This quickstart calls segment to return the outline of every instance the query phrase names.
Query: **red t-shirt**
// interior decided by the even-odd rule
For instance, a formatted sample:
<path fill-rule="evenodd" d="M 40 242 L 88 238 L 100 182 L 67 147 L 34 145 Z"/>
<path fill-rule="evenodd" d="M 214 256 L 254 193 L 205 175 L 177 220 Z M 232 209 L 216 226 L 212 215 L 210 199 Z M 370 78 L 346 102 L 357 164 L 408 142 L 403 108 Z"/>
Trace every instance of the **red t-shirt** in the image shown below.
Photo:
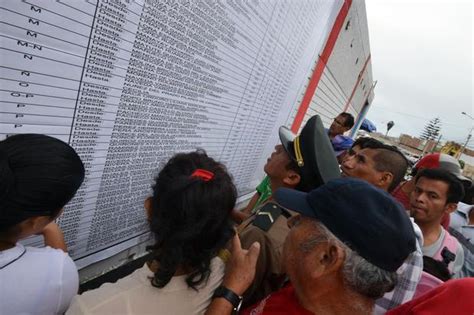
<path fill-rule="evenodd" d="M 397 200 L 404 206 L 405 210 L 409 210 L 410 208 L 410 199 L 408 195 L 401 189 L 405 182 L 403 182 L 394 189 L 391 193 L 392 196 Z"/>
<path fill-rule="evenodd" d="M 387 312 L 386 315 L 423 315 L 468 314 L 474 314 L 474 301 L 473 297 L 474 287 L 474 278 L 464 278 L 462 279 L 450 280 L 439 286 L 431 290 L 417 298 L 399 306 Z"/>
<path fill-rule="evenodd" d="M 293 286 L 290 284 L 276 292 L 271 294 L 264 299 L 254 305 L 249 307 L 241 312 L 241 314 L 246 315 L 270 315 L 274 314 L 289 315 L 313 315 L 312 313 L 305 309 L 298 303 Z"/>

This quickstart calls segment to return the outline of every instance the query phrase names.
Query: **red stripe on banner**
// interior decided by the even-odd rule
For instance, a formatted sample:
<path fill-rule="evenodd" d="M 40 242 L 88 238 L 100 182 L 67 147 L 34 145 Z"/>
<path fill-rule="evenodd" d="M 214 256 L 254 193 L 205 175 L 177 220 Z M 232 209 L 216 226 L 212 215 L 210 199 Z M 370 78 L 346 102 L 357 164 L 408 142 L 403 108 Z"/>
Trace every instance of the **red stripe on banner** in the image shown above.
<path fill-rule="evenodd" d="M 310 79 L 308 86 L 291 127 L 291 129 L 295 134 L 299 129 L 318 85 L 326 64 L 332 52 L 349 10 L 353 0 L 345 0 L 345 1 L 340 10 L 336 19 L 325 46 L 314 71 Z"/>
<path fill-rule="evenodd" d="M 350 104 L 358 86 L 362 78 L 366 68 L 371 58 L 371 57 L 370 53 L 363 67 L 358 76 L 358 79 L 352 91 L 351 95 L 348 100 L 345 106 L 343 111 L 346 112 Z"/>

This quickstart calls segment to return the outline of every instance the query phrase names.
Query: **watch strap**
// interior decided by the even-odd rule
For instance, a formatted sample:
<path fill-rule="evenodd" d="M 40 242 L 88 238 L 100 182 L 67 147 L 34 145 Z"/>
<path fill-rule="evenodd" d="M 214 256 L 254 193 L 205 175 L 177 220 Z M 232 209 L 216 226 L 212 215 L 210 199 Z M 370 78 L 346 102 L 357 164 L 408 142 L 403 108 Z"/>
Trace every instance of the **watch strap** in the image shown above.
<path fill-rule="evenodd" d="M 221 285 L 214 291 L 213 298 L 223 298 L 230 302 L 232 304 L 234 313 L 239 311 L 241 305 L 243 300 L 243 297 L 237 294 L 231 290 Z"/>

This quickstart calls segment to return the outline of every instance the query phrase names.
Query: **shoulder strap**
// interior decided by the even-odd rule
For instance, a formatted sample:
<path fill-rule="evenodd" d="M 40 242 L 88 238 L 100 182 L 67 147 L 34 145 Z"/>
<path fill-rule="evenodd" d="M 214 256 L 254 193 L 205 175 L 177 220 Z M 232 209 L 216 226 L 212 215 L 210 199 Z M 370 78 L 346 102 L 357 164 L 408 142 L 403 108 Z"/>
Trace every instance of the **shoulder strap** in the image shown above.
<path fill-rule="evenodd" d="M 451 227 L 449 227 L 448 232 L 453 236 L 472 254 L 474 254 L 474 245 L 471 241 L 458 231 L 455 229 Z"/>
<path fill-rule="evenodd" d="M 447 251 L 449 252 L 444 254 L 447 256 L 451 256 L 447 263 L 449 264 L 447 266 L 451 273 L 452 271 L 453 273 L 454 261 L 456 256 L 457 250 L 460 245 L 457 241 L 455 237 L 451 236 L 448 231 L 445 230 L 445 233 L 444 238 L 441 245 L 439 249 L 433 257 L 436 260 L 444 262 L 443 251 Z"/>
<path fill-rule="evenodd" d="M 442 258 L 441 254 L 442 250 L 446 247 L 449 251 L 455 254 L 457 251 L 458 243 L 455 237 L 451 236 L 448 231 L 445 230 L 444 237 L 444 238 L 440 247 L 433 257 L 434 259 L 443 261 L 442 260 Z"/>
<path fill-rule="evenodd" d="M 445 236 L 442 247 L 447 247 L 451 252 L 456 253 L 458 249 L 459 244 L 456 238 L 451 235 L 446 229 L 445 232 Z"/>

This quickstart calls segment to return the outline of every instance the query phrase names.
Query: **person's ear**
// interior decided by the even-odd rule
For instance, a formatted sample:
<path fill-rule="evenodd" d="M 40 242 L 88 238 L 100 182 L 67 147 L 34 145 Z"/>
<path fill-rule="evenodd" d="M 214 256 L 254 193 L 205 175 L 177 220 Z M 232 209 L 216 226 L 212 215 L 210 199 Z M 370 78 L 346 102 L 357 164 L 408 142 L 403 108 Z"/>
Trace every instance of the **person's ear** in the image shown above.
<path fill-rule="evenodd" d="M 379 186 L 382 187 L 386 189 L 388 189 L 393 181 L 394 176 L 393 175 L 392 173 L 388 172 L 383 172 L 379 180 Z"/>
<path fill-rule="evenodd" d="M 445 209 L 445 213 L 448 213 L 449 214 L 453 212 L 457 209 L 457 203 L 447 203 Z"/>
<path fill-rule="evenodd" d="M 312 258 L 315 263 L 312 267 L 311 277 L 314 279 L 321 277 L 325 274 L 332 273 L 337 271 L 341 268 L 344 261 L 344 250 L 341 248 L 329 242 L 325 242 L 327 243 L 320 244 L 315 250 L 314 254 Z"/>
<path fill-rule="evenodd" d="M 301 180 L 301 176 L 296 172 L 292 170 L 288 170 L 287 173 L 287 174 L 283 179 L 283 183 L 288 186 L 291 187 L 295 187 L 299 184 Z"/>
<path fill-rule="evenodd" d="M 144 204 L 145 212 L 147 219 L 148 220 L 150 221 L 152 217 L 152 211 L 153 213 L 152 206 L 152 197 L 148 197 L 145 201 Z"/>

